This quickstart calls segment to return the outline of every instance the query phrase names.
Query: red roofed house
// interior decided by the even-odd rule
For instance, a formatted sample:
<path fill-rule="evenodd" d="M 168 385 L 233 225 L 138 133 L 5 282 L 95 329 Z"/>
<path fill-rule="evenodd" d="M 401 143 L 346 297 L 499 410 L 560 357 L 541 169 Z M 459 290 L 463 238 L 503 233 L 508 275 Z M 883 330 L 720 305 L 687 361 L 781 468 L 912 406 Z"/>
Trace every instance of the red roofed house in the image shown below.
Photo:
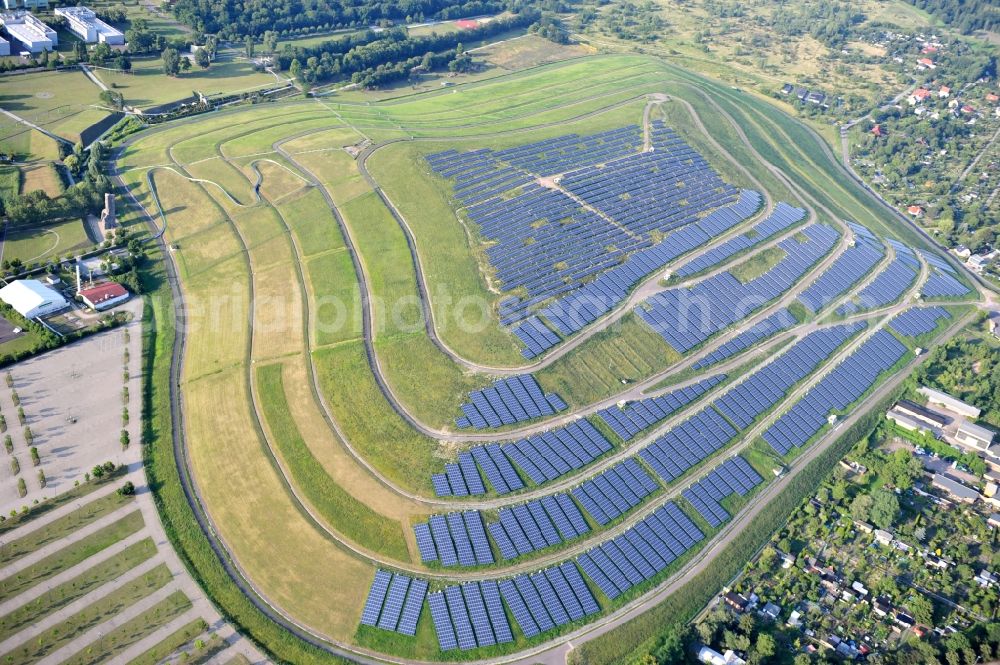
<path fill-rule="evenodd" d="M 1000 101 L 1000 96 L 994 93 L 987 93 L 985 98 L 987 102 L 991 103 L 995 103 Z"/>
<path fill-rule="evenodd" d="M 79 293 L 85 304 L 95 310 L 100 311 L 104 310 L 126 301 L 131 297 L 129 291 L 119 284 L 114 282 L 109 282 L 89 288 L 80 290 Z"/>
<path fill-rule="evenodd" d="M 926 100 L 931 94 L 928 90 L 923 88 L 919 88 L 912 93 L 908 100 L 911 105 L 915 105 L 919 102 Z"/>
<path fill-rule="evenodd" d="M 929 58 L 922 58 L 917 61 L 919 66 L 930 69 L 935 69 L 936 67 L 933 61 Z"/>
<path fill-rule="evenodd" d="M 975 112 L 975 110 L 972 106 L 968 105 L 963 105 L 961 108 L 961 112 L 966 114 L 970 114 Z"/>
<path fill-rule="evenodd" d="M 871 132 L 876 136 L 880 136 L 879 137 L 883 136 L 883 133 L 880 127 L 881 126 L 877 124 L 872 128 Z"/>
<path fill-rule="evenodd" d="M 939 98 L 943 99 L 949 97 L 951 91 L 949 87 L 942 85 L 939 90 L 938 94 Z"/>
<path fill-rule="evenodd" d="M 921 207 L 917 205 L 910 205 L 907 209 L 908 213 L 913 216 L 920 216 L 923 212 Z"/>

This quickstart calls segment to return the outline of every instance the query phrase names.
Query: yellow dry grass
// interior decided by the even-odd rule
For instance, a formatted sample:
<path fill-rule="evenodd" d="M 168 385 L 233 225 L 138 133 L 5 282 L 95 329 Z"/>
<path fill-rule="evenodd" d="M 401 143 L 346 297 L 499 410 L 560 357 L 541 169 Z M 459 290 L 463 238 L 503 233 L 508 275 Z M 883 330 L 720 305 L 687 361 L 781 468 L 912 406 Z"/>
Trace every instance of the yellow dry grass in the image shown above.
<path fill-rule="evenodd" d="M 204 499 L 212 508 L 213 521 L 241 567 L 252 572 L 253 581 L 263 594 L 298 620 L 338 640 L 349 640 L 356 628 L 373 573 L 373 565 L 362 562 L 320 533 L 300 512 L 289 497 L 265 451 L 248 411 L 245 366 L 187 384 L 187 437 L 194 475 Z M 322 592 L 304 593 L 305 588 Z"/>

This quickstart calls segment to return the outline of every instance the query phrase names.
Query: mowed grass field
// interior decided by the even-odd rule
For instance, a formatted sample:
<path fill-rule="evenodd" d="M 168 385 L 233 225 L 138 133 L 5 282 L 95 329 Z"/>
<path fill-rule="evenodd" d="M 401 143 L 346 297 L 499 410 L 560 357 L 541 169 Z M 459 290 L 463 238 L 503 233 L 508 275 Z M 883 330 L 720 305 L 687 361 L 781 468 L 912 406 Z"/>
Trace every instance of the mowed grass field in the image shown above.
<path fill-rule="evenodd" d="M 208 96 L 248 91 L 273 86 L 278 83 L 272 75 L 255 72 L 250 62 L 240 58 L 231 50 L 219 50 L 218 59 L 205 71 L 197 65 L 175 77 L 164 76 L 161 58 L 134 59 L 131 72 L 125 73 L 108 69 L 100 69 L 95 72 L 107 86 L 113 85 L 124 96 L 126 104 L 145 109 L 191 97 L 193 90 Z"/>
<path fill-rule="evenodd" d="M 707 129 L 715 127 L 733 142 L 732 159 L 763 180 L 765 169 L 754 151 L 801 180 L 804 195 L 848 218 L 891 224 L 841 173 L 810 132 L 733 91 L 646 57 L 598 56 L 549 65 L 457 89 L 365 105 L 332 100 L 291 102 L 215 114 L 147 132 L 126 149 L 120 165 L 132 193 L 151 211 L 155 196 L 165 212 L 166 234 L 193 320 L 187 332 L 183 384 L 187 444 L 195 480 L 225 545 L 268 600 L 320 634 L 404 655 L 437 658 L 424 616 L 416 643 L 392 642 L 356 629 L 374 567 L 372 556 L 417 565 L 410 523 L 425 518 L 429 509 L 394 489 L 430 496 L 430 477 L 461 448 L 418 433 L 396 412 L 376 382 L 361 335 L 358 275 L 347 244 L 353 245 L 373 299 L 375 353 L 393 396 L 426 424 L 447 426 L 467 390 L 490 381 L 489 373 L 468 371 L 431 343 L 420 306 L 417 278 L 405 234 L 342 147 L 404 136 L 416 138 L 376 150 L 367 164 L 373 176 L 407 220 L 426 277 L 441 339 L 478 361 L 521 362 L 515 345 L 494 323 L 477 334 L 452 325 L 458 318 L 435 300 L 436 287 L 492 300 L 475 259 L 474 243 L 448 205 L 448 184 L 428 178 L 421 155 L 437 150 L 511 146 L 571 132 L 583 134 L 640 122 L 647 94 L 660 91 L 689 102 Z M 629 383 L 651 377 L 676 362 L 679 356 L 633 315 L 607 333 L 598 335 L 537 374 L 540 382 L 576 406 L 616 395 Z M 703 137 L 711 160 L 741 172 L 719 148 Z M 254 159 L 274 159 L 260 164 L 262 201 L 253 196 Z M 338 303 L 343 311 L 332 326 L 317 326 Z M 746 132 L 751 146 L 742 146 L 733 126 Z M 201 177 L 218 185 L 193 182 L 186 175 Z"/>
<path fill-rule="evenodd" d="M 0 107 L 73 142 L 79 141 L 81 133 L 90 126 L 104 119 L 110 113 L 103 108 L 99 98 L 100 88 L 86 77 L 82 70 L 73 70 L 42 72 L 4 78 L 4 85 L 0 91 Z M 10 141 L 25 130 L 25 126 L 6 119 L 1 127 L 0 142 Z"/>
<path fill-rule="evenodd" d="M 40 227 L 21 228 L 5 226 L 0 233 L 0 252 L 3 260 L 19 259 L 26 264 L 37 263 L 74 254 L 80 250 L 92 247 L 81 219 L 67 219 Z"/>

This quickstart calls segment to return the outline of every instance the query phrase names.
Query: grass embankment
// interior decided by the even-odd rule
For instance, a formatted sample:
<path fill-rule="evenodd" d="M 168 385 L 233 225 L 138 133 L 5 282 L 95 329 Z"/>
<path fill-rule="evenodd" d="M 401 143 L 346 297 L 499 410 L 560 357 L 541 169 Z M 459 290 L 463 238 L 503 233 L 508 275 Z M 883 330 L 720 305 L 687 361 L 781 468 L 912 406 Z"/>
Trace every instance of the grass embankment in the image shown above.
<path fill-rule="evenodd" d="M 338 533 L 371 550 L 402 561 L 410 559 L 401 524 L 377 513 L 332 480 L 306 445 L 288 407 L 282 377 L 283 364 L 275 364 L 256 368 L 258 390 L 266 422 L 297 487 Z"/>
<path fill-rule="evenodd" d="M 621 319 L 589 339 L 579 347 L 546 368 L 534 373 L 544 390 L 557 393 L 570 405 L 582 406 L 611 396 L 622 391 L 625 385 L 646 379 L 680 360 L 681 356 L 633 313 L 628 313 Z"/>
<path fill-rule="evenodd" d="M 782 248 L 775 246 L 763 250 L 745 261 L 730 269 L 729 272 L 740 281 L 745 284 L 763 275 L 778 264 L 787 254 Z"/>

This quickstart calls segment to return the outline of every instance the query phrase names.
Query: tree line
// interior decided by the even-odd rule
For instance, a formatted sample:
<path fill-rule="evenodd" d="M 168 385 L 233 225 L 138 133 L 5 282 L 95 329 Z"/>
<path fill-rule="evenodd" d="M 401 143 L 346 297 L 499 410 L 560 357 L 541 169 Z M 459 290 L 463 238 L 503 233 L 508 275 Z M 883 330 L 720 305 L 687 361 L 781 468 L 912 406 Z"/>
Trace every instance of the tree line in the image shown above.
<path fill-rule="evenodd" d="M 514 5 L 519 0 L 469 0 L 465 2 L 450 0 L 402 0 L 398 2 L 379 2 L 368 0 L 349 2 L 334 0 L 178 0 L 173 6 L 174 15 L 181 21 L 204 33 L 214 33 L 227 40 L 238 39 L 248 35 L 258 36 L 269 30 L 281 32 L 324 26 L 329 29 L 350 28 L 375 25 L 385 21 L 403 21 L 446 20 L 518 9 Z"/>
<path fill-rule="evenodd" d="M 405 79 L 419 67 L 425 70 L 438 69 L 446 65 L 454 71 L 465 71 L 473 65 L 471 59 L 461 48 L 461 42 L 480 40 L 515 28 L 528 26 L 538 21 L 541 15 L 533 9 L 525 9 L 519 13 L 501 17 L 472 29 L 444 34 L 433 33 L 425 36 L 409 37 L 405 28 L 395 28 L 382 32 L 368 31 L 328 41 L 309 48 L 293 47 L 287 44 L 284 50 L 275 57 L 275 64 L 281 71 L 288 71 L 304 89 L 316 83 L 344 77 L 365 88 L 377 87 L 394 80 Z"/>

